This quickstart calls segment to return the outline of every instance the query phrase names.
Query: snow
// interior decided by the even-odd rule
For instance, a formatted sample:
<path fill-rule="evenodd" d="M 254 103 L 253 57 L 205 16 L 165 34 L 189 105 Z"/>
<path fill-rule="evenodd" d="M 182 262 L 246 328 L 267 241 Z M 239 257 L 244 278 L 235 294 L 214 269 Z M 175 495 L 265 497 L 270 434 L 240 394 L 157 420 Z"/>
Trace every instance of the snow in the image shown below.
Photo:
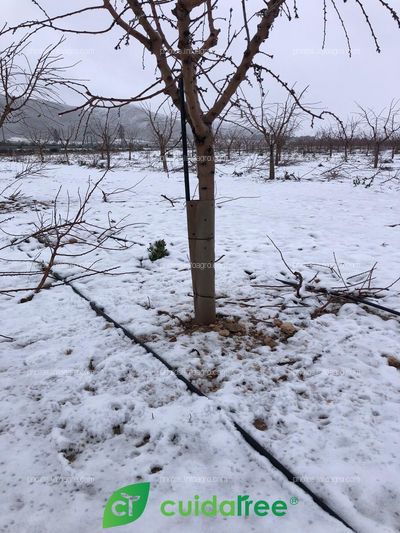
<path fill-rule="evenodd" d="M 120 275 L 87 277 L 73 282 L 87 297 L 105 308 L 106 312 L 136 334 L 205 393 L 209 399 L 192 396 L 174 374 L 107 323 L 68 287 L 60 285 L 42 291 L 25 304 L 17 301 L 30 291 L 0 296 L 1 327 L 0 336 L 0 377 L 3 401 L 0 438 L 3 494 L 1 509 L 4 531 L 39 532 L 101 531 L 102 510 L 108 497 L 119 487 L 141 481 L 152 481 L 148 508 L 137 523 L 140 531 L 267 531 L 346 531 L 345 527 L 322 511 L 304 494 L 247 445 L 231 425 L 235 419 L 358 531 L 367 533 L 400 531 L 399 441 L 400 370 L 388 365 L 388 356 L 399 358 L 400 325 L 397 318 L 349 303 L 333 302 L 326 312 L 315 313 L 327 300 L 302 289 L 302 302 L 293 289 L 279 284 L 275 278 L 294 280 L 268 236 L 277 244 L 290 268 L 323 287 L 338 287 L 343 283 L 333 272 L 338 266 L 344 279 L 370 269 L 376 263 L 372 286 L 387 287 L 400 276 L 399 200 L 397 180 L 387 180 L 400 165 L 399 160 L 368 187 L 353 184 L 353 179 L 373 176 L 366 157 L 355 154 L 346 166 L 338 160 L 302 158 L 278 170 L 278 178 L 286 171 L 302 179 L 265 182 L 248 157 L 238 157 L 217 167 L 217 258 L 218 309 L 222 326 L 197 329 L 190 324 L 192 299 L 185 230 L 184 188 L 181 172 L 161 173 L 156 155 L 136 153 L 131 163 L 124 153 L 114 159 L 116 165 L 100 187 L 107 193 L 136 185 L 131 191 L 114 194 L 105 203 L 100 191 L 95 193 L 88 216 L 93 223 L 105 224 L 109 216 L 133 224 L 120 236 L 136 243 L 126 250 L 97 250 L 97 256 L 82 256 L 78 262 L 88 265 L 98 258 L 97 269 L 119 267 Z M 0 247 L 10 242 L 11 234 L 29 233 L 30 224 L 52 209 L 51 203 L 61 185 L 60 207 L 67 209 L 67 190 L 75 207 L 89 177 L 96 181 L 103 171 L 78 165 L 79 155 L 71 166 L 52 163 L 43 177 L 24 178 L 19 210 L 1 213 Z M 162 499 L 190 498 L 196 494 L 230 498 L 242 493 L 267 500 L 299 498 L 284 518 L 216 518 L 214 523 L 202 518 L 164 518 L 156 509 Z M 34 270 L 32 258 L 48 259 L 48 250 L 33 239 L 0 251 L 1 271 Z M 0 289 L 36 286 L 38 274 L 27 277 L 0 277 Z M 163 238 L 171 255 L 152 264 L 147 258 L 147 245 Z M 0 164 L 0 190 L 7 185 L 20 164 L 4 159 Z M 380 294 L 379 303 L 398 310 L 399 284 Z M 79 267 L 58 263 L 55 270 L 63 275 L 77 275 Z M 294 326 L 295 335 L 287 336 L 282 323 Z M 340 175 L 331 180 L 329 170 L 340 165 Z M 180 167 L 179 158 L 171 159 L 171 167 Z M 74 251 L 73 243 L 64 252 Z"/>

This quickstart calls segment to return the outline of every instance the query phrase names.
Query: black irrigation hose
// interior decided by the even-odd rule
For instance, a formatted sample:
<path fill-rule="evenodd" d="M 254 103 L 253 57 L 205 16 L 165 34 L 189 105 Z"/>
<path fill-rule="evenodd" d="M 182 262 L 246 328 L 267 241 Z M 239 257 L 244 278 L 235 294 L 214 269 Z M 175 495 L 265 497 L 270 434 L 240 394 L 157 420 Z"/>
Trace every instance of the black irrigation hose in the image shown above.
<path fill-rule="evenodd" d="M 114 325 L 117 329 L 121 329 L 125 336 L 126 336 L 135 343 L 142 347 L 145 351 L 157 359 L 172 372 L 177 376 L 177 378 L 184 382 L 188 389 L 192 392 L 200 396 L 206 397 L 207 396 L 203 393 L 182 375 L 174 369 L 174 367 L 167 362 L 163 357 L 158 354 L 146 344 L 139 340 L 133 333 L 116 321 L 105 312 L 103 307 L 98 306 L 95 302 L 91 300 L 72 284 L 63 277 L 53 271 L 51 271 L 52 276 L 59 281 L 69 286 L 76 294 L 89 303 L 90 307 L 94 310 L 97 315 L 103 317 L 108 322 Z"/>
<path fill-rule="evenodd" d="M 357 533 L 355 529 L 352 527 L 315 493 L 302 482 L 272 454 L 266 449 L 240 425 L 232 419 L 233 425 L 243 438 L 254 450 L 264 457 L 291 482 L 301 489 L 324 511 L 332 517 L 336 519 L 349 529 Z M 116 328 L 121 330 L 128 338 L 141 347 L 148 353 L 158 360 L 180 380 L 185 384 L 189 391 L 199 396 L 209 398 L 199 389 L 181 374 L 161 356 L 146 344 L 139 340 L 134 334 L 111 317 L 105 312 L 103 307 L 98 306 L 95 302 L 91 300 L 65 278 L 53 271 L 51 271 L 52 276 L 59 281 L 69 286 L 76 294 L 87 302 L 97 315 L 102 317 Z"/>
<path fill-rule="evenodd" d="M 323 288 L 317 288 L 310 285 L 306 285 L 305 288 L 310 291 L 334 296 L 349 300 L 355 303 L 364 305 L 372 307 L 387 312 L 396 316 L 400 316 L 400 311 L 394 310 L 384 306 L 375 303 L 362 297 L 357 297 L 349 295 L 344 294 L 340 292 Z M 298 284 L 289 281 L 283 280 L 276 278 L 276 281 L 292 287 L 297 288 Z"/>

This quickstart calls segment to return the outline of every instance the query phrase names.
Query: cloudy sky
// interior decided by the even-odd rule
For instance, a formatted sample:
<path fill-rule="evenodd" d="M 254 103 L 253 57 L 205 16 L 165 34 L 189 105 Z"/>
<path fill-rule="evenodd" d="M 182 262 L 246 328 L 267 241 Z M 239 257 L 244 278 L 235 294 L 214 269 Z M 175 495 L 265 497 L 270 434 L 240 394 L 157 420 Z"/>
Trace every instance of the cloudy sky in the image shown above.
<path fill-rule="evenodd" d="M 290 22 L 283 17 L 276 22 L 269 40 L 264 46 L 264 50 L 274 56 L 267 65 L 290 84 L 296 83 L 299 88 L 309 86 L 307 101 L 319 103 L 319 107 L 327 108 L 343 116 L 356 109 L 355 102 L 378 109 L 385 107 L 394 98 L 400 97 L 400 71 L 399 67 L 400 29 L 377 0 L 363 0 L 379 40 L 382 51 L 379 55 L 361 11 L 355 0 L 337 0 L 351 39 L 354 57 L 348 58 L 345 37 L 331 1 L 327 0 L 329 13 L 325 51 L 321 49 L 323 34 L 323 21 L 322 0 L 297 0 L 300 18 Z M 66 42 L 61 46 L 67 63 L 80 62 L 70 73 L 71 77 L 86 79 L 93 92 L 107 96 L 125 97 L 133 95 L 154 79 L 154 64 L 146 60 L 146 69 L 142 69 L 142 47 L 133 44 L 116 52 L 114 47 L 122 33 L 117 29 L 109 34 L 96 36 L 66 34 Z M 1 15 L 10 26 L 25 20 L 42 18 L 41 13 L 31 0 L 1 0 Z M 90 29 L 105 27 L 109 22 L 109 15 L 105 13 L 90 12 L 63 23 L 68 28 Z M 71 10 L 90 5 L 100 5 L 102 0 L 71 0 L 67 2 L 56 2 L 52 0 L 42 0 L 41 4 L 51 15 L 62 12 L 67 4 Z M 31 54 L 45 45 L 56 42 L 57 32 L 46 30 L 33 39 Z M 277 83 L 272 80 L 266 80 L 266 88 L 272 101 L 282 100 L 282 92 Z M 224 15 L 231 2 L 220 0 L 218 4 L 220 14 Z M 248 0 L 248 12 L 262 6 L 261 1 Z M 239 25 L 242 18 L 239 1 L 233 13 Z M 79 97 L 65 94 L 66 103 L 79 103 Z M 243 49 L 238 39 L 234 51 L 238 53 Z M 398 4 L 397 0 L 388 0 L 390 5 Z"/>

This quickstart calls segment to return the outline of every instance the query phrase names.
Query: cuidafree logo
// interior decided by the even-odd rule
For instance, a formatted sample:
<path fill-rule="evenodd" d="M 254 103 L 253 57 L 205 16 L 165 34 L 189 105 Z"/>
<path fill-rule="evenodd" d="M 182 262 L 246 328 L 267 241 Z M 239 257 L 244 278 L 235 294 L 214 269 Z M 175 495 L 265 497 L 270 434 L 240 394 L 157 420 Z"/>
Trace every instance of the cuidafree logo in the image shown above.
<path fill-rule="evenodd" d="M 288 510 L 288 504 L 282 500 L 276 500 L 270 503 L 264 500 L 252 501 L 248 495 L 239 495 L 234 499 L 218 501 L 216 494 L 203 500 L 197 495 L 191 499 L 174 501 L 169 499 L 160 503 L 160 513 L 165 517 L 172 517 L 176 516 L 187 517 L 191 516 L 200 517 L 214 517 L 219 516 L 230 517 L 248 517 L 253 514 L 259 517 L 273 516 L 282 517 L 286 515 Z M 107 528 L 125 525 L 135 521 L 141 517 L 147 505 L 150 489 L 150 482 L 144 482 L 123 487 L 112 494 L 105 507 L 103 517 L 103 528 Z M 290 505 L 297 505 L 298 499 L 293 496 L 290 500 Z"/>

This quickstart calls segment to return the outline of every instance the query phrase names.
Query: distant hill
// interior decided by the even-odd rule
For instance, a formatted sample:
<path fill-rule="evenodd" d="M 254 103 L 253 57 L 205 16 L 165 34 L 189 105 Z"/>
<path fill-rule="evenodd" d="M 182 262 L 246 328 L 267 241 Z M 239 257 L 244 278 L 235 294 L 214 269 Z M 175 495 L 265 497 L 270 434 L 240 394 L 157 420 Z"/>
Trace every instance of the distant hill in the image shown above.
<path fill-rule="evenodd" d="M 83 138 L 86 126 L 86 135 L 91 135 L 91 131 L 96 132 L 105 119 L 106 111 L 102 109 L 94 109 L 88 123 L 86 118 L 80 122 L 79 112 L 75 111 L 59 116 L 64 112 L 75 108 L 65 104 L 41 100 L 33 100 L 21 110 L 19 115 L 4 126 L 0 133 L 0 140 L 8 140 L 29 141 L 33 135 L 40 135 L 44 137 L 49 137 L 50 141 L 56 139 L 57 133 L 63 129 L 73 128 L 79 131 L 75 139 L 80 142 Z M 151 137 L 147 118 L 144 111 L 140 107 L 130 104 L 118 110 L 116 109 L 110 110 L 109 122 L 114 127 L 120 124 L 123 128 L 127 137 L 130 131 L 136 131 L 138 139 L 147 140 Z M 4 96 L 0 95 L 0 109 L 4 108 L 5 100 Z"/>

